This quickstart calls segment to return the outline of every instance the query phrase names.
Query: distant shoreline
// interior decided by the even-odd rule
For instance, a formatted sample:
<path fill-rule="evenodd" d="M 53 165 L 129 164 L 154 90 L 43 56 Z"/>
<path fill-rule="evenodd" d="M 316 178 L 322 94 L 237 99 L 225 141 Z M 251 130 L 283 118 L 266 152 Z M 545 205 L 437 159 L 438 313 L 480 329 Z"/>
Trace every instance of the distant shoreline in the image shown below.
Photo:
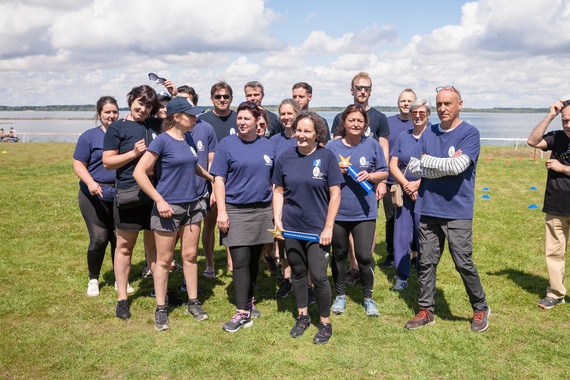
<path fill-rule="evenodd" d="M 43 106 L 4 106 L 0 105 L 0 111 L 5 111 L 28 112 L 32 114 L 35 112 L 74 112 L 76 111 L 95 112 L 95 105 L 65 105 Z M 544 113 L 548 112 L 548 108 L 506 108 L 499 107 L 495 108 L 462 108 L 461 112 L 480 113 Z M 342 107 L 333 106 L 331 107 L 311 107 L 311 111 L 322 112 L 341 112 L 346 108 Z M 382 112 L 398 112 L 398 108 L 390 106 L 374 106 L 372 107 Z M 87 120 L 91 118 L 53 118 L 53 120 Z M 278 105 L 265 105 L 264 108 L 270 111 L 277 111 Z M 45 117 L 37 118 L 31 117 L 29 118 L 21 118 L 21 120 L 31 120 L 52 119 Z M 128 108 L 120 108 L 120 111 L 128 111 Z M 0 120 L 11 120 L 11 118 L 0 118 Z M 211 108 L 211 106 L 203 106 L 207 108 Z M 237 107 L 230 107 L 235 110 Z"/>

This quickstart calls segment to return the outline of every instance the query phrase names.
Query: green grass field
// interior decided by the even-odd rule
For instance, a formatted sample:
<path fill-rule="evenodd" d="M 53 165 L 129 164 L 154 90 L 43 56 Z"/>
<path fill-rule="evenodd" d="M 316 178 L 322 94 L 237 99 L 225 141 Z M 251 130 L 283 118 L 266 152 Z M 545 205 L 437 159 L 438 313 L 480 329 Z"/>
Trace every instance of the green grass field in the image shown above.
<path fill-rule="evenodd" d="M 414 331 L 405 330 L 402 325 L 417 312 L 418 280 L 414 272 L 408 288 L 400 294 L 389 292 L 395 271 L 377 268 L 374 295 L 382 315 L 378 318 L 367 318 L 361 305 L 362 293 L 358 286 L 349 287 L 347 311 L 341 316 L 332 315 L 334 334 L 328 345 L 312 345 L 315 324 L 299 340 L 288 337 L 296 313 L 293 297 L 277 301 L 273 296 L 278 284 L 262 263 L 258 281 L 262 288 L 256 295 L 262 316 L 251 327 L 230 335 L 220 328 L 234 313 L 231 278 L 225 270 L 225 251 L 219 246 L 216 251 L 217 279 L 200 279 L 201 298 L 210 318 L 199 323 L 184 313 L 184 306 L 169 308 L 171 330 L 163 332 L 153 330 L 154 299 L 149 296 L 153 281 L 140 279 L 144 258 L 141 240 L 135 249 L 130 281 L 137 291 L 130 297 L 132 318 L 125 322 L 114 317 L 116 295 L 110 255 L 106 258 L 102 272 L 100 297 L 86 297 L 87 278 L 86 249 L 89 237 L 77 206 L 78 181 L 72 169 L 71 157 L 75 144 L 57 143 L 5 144 L 0 145 L 0 379 L 96 379 L 189 378 L 378 379 L 475 379 L 570 378 L 565 360 L 570 356 L 570 306 L 561 305 L 545 312 L 535 305 L 544 296 L 547 282 L 543 253 L 543 215 L 541 211 L 546 173 L 542 159 L 534 160 L 531 148 L 484 147 L 477 171 L 474 231 L 474 256 L 492 311 L 489 330 L 481 335 L 470 331 L 472 311 L 462 284 L 448 253 L 444 254 L 438 273 L 435 325 Z M 378 264 L 386 255 L 382 215 L 379 219 L 375 259 Z M 170 291 L 180 297 L 181 272 L 171 275 Z M 313 321 L 319 320 L 315 304 L 309 308 Z M 205 261 L 200 257 L 200 274 Z M 540 208 L 527 209 L 533 203 Z"/>

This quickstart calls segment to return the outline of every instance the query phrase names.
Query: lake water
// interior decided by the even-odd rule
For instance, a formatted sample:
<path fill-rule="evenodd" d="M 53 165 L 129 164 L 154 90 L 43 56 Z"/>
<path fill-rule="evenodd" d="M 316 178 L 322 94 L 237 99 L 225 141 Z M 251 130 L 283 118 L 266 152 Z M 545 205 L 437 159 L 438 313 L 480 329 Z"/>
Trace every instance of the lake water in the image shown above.
<path fill-rule="evenodd" d="M 68 112 L 50 111 L 25 112 L 17 111 L 2 111 L 0 115 L 0 127 L 7 131 L 13 126 L 23 141 L 38 142 L 76 142 L 78 137 L 83 131 L 96 126 L 94 118 L 94 112 L 86 111 L 72 111 Z M 482 145 L 500 145 L 515 146 L 515 139 L 523 139 L 518 142 L 524 144 L 532 129 L 544 118 L 545 113 L 461 113 L 461 118 L 475 126 L 479 129 L 482 140 Z M 331 126 L 337 112 L 318 112 L 321 116 L 325 118 Z M 550 129 L 561 129 L 559 117 L 552 122 Z M 439 122 L 435 112 L 429 120 L 433 123 Z M 123 111 L 121 115 L 126 115 L 127 111 Z M 395 113 L 386 113 L 388 117 Z M 487 140 L 489 139 L 507 139 L 505 140 Z"/>

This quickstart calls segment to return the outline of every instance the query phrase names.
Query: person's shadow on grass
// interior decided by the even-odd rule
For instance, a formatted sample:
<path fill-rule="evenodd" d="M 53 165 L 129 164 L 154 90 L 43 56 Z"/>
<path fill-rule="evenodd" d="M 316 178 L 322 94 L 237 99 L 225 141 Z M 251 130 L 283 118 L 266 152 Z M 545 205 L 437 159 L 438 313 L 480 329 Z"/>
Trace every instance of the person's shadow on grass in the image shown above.
<path fill-rule="evenodd" d="M 536 294 L 540 298 L 544 297 L 545 290 L 549 284 L 547 279 L 543 277 L 535 275 L 519 270 L 510 268 L 494 272 L 487 272 L 488 275 L 506 277 L 518 286 L 523 289 L 527 292 L 532 294 Z"/>

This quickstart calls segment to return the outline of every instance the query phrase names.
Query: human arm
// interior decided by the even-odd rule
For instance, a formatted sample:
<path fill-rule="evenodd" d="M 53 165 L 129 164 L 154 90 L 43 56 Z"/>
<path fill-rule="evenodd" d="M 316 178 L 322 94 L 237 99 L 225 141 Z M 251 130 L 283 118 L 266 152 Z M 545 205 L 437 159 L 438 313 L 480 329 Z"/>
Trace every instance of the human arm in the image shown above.
<path fill-rule="evenodd" d="M 329 195 L 330 195 L 327 213 L 325 224 L 324 228 L 320 235 L 320 239 L 319 244 L 325 246 L 331 244 L 334 224 L 338 211 L 340 205 L 340 201 L 341 193 L 340 185 L 329 186 Z"/>
<path fill-rule="evenodd" d="M 408 170 L 414 175 L 430 179 L 438 178 L 446 176 L 455 176 L 465 171 L 471 163 L 471 159 L 466 154 L 462 154 L 461 150 L 457 150 L 453 156 L 448 158 L 441 158 L 423 154 L 420 159 L 411 156 L 408 166 Z"/>
<path fill-rule="evenodd" d="M 204 169 L 201 165 L 197 164 L 195 170 L 196 175 L 197 175 L 213 183 L 214 182 L 214 178 L 208 171 Z"/>
<path fill-rule="evenodd" d="M 153 170 L 155 162 L 158 158 L 158 154 L 148 151 L 143 154 L 143 155 L 135 167 L 133 173 L 133 177 L 142 190 L 155 202 L 158 212 L 161 218 L 172 218 L 173 212 L 170 206 L 163 198 L 153 185 L 148 176 L 147 173 Z"/>
<path fill-rule="evenodd" d="M 527 144 L 532 147 L 542 149 L 546 149 L 548 146 L 546 142 L 543 137 L 548 127 L 552 121 L 561 111 L 563 106 L 562 101 L 559 100 L 551 105 L 547 114 L 544 118 L 533 130 L 527 140 Z"/>
<path fill-rule="evenodd" d="M 167 80 L 163 82 L 164 87 L 168 90 L 169 94 L 173 97 L 176 97 L 178 94 L 177 88 L 175 84 L 171 81 L 169 80 Z"/>
<path fill-rule="evenodd" d="M 146 150 L 146 144 L 145 139 L 141 139 L 135 143 L 132 150 L 122 154 L 119 154 L 119 150 L 103 150 L 102 156 L 103 166 L 108 170 L 113 170 L 118 169 L 122 167 L 128 163 L 142 155 Z"/>
<path fill-rule="evenodd" d="M 217 221 L 218 228 L 225 233 L 229 230 L 230 224 L 229 219 L 226 208 L 226 203 L 225 178 L 218 176 L 214 176 L 214 192 L 216 199 L 218 212 Z"/>
<path fill-rule="evenodd" d="M 555 159 L 548 159 L 545 164 L 547 168 L 547 169 L 552 170 L 558 172 L 567 176 L 570 176 L 570 166 L 565 165 L 560 162 L 559 160 Z"/>
<path fill-rule="evenodd" d="M 272 202 L 274 219 L 275 229 L 281 231 L 283 230 L 282 219 L 282 215 L 284 199 L 283 190 L 285 189 L 281 186 L 274 186 L 273 197 Z M 283 236 L 277 234 L 276 239 L 284 240 Z"/>
<path fill-rule="evenodd" d="M 389 162 L 389 144 L 388 137 L 387 135 L 385 136 L 380 136 L 378 140 L 382 149 L 384 156 L 386 162 Z M 376 189 L 376 199 L 379 200 L 383 198 L 386 195 L 387 191 L 387 186 L 385 180 L 384 180 L 377 184 L 378 185 Z"/>
<path fill-rule="evenodd" d="M 99 184 L 92 177 L 87 168 L 87 164 L 74 158 L 73 163 L 73 167 L 76 174 L 82 182 L 84 182 L 88 187 L 90 194 L 96 196 L 102 197 L 103 195 L 102 190 Z"/>

